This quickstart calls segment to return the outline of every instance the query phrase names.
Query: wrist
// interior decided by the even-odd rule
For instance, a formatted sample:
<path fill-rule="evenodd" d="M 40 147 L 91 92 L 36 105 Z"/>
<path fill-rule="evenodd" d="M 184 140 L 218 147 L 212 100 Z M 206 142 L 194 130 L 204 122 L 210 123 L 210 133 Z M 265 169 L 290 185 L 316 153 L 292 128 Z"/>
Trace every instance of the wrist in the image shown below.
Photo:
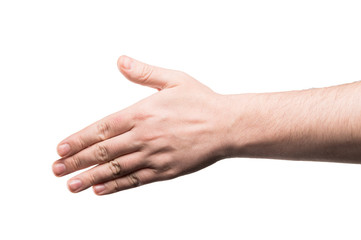
<path fill-rule="evenodd" d="M 277 122 L 275 114 L 274 107 L 278 100 L 277 93 L 255 93 L 249 94 L 227 95 L 229 109 L 231 116 L 228 122 L 229 129 L 228 144 L 227 142 L 229 157 L 269 157 L 274 154 L 275 156 L 273 144 L 282 141 L 282 132 L 276 130 L 276 126 Z"/>
<path fill-rule="evenodd" d="M 251 119 L 252 113 L 251 109 L 254 108 L 255 102 L 255 94 L 236 94 L 234 95 L 220 95 L 222 100 L 222 112 L 221 125 L 223 130 L 222 141 L 222 147 L 224 158 L 241 157 L 245 157 L 245 148 L 252 142 L 251 137 L 253 134 L 251 133 L 255 126 L 251 126 L 252 122 Z"/>

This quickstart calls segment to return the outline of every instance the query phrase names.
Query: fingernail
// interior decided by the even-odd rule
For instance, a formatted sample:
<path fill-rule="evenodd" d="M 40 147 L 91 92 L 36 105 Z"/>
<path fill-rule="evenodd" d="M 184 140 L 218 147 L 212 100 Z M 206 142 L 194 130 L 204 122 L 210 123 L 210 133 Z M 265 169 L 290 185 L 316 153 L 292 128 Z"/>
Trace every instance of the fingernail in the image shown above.
<path fill-rule="evenodd" d="M 95 193 L 99 194 L 103 192 L 105 189 L 105 185 L 104 184 L 101 184 L 93 186 L 93 188 L 95 192 Z"/>
<path fill-rule="evenodd" d="M 131 69 L 133 61 L 129 57 L 125 56 L 122 56 L 121 59 L 120 63 L 123 69 L 127 69 L 127 70 Z"/>
<path fill-rule="evenodd" d="M 76 192 L 82 185 L 82 182 L 78 179 L 73 179 L 75 180 L 70 180 L 70 182 L 68 184 L 69 188 L 72 192 Z"/>
<path fill-rule="evenodd" d="M 59 176 L 63 174 L 65 172 L 66 168 L 64 164 L 60 163 L 57 163 L 53 165 L 53 171 L 55 175 Z"/>
<path fill-rule="evenodd" d="M 70 145 L 66 143 L 64 144 L 63 144 L 59 146 L 58 147 L 58 152 L 60 156 L 65 156 L 68 152 L 69 154 L 70 149 Z"/>

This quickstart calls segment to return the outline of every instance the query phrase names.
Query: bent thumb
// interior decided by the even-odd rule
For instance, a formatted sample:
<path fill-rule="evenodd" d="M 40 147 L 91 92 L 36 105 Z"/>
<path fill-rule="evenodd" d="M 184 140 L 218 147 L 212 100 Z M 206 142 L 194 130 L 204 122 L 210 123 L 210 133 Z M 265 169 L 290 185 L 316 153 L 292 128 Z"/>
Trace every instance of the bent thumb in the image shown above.
<path fill-rule="evenodd" d="M 135 83 L 155 88 L 159 90 L 172 87 L 179 85 L 180 81 L 179 72 L 174 70 L 166 69 L 149 65 L 123 55 L 123 56 L 119 57 L 117 64 L 120 71 L 126 78 Z"/>

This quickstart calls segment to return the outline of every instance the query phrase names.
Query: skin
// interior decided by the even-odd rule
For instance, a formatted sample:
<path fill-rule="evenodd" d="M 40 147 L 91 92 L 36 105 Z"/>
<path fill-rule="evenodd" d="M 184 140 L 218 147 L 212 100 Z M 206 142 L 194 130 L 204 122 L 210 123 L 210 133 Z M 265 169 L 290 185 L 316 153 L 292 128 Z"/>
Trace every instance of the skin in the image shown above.
<path fill-rule="evenodd" d="M 152 66 L 122 55 L 118 60 L 118 68 L 124 76 L 135 83 L 155 88 L 158 92 L 127 108 L 106 117 L 61 141 L 57 149 L 61 158 L 53 163 L 53 171 L 56 176 L 63 176 L 93 166 L 68 180 L 68 187 L 71 192 L 80 192 L 92 186 L 96 195 L 109 194 L 157 181 L 167 180 L 197 171 L 225 158 L 236 157 L 246 157 L 359 163 L 361 159 L 361 104 L 357 101 L 361 86 L 359 82 L 326 88 L 276 93 L 225 95 L 218 94 L 185 73 Z"/>

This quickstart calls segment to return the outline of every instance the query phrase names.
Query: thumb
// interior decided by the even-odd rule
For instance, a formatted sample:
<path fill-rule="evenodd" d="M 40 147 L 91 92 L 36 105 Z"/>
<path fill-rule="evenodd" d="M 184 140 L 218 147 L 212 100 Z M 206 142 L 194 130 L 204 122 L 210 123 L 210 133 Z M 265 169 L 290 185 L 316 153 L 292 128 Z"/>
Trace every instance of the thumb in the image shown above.
<path fill-rule="evenodd" d="M 178 71 L 152 66 L 123 55 L 123 56 L 119 57 L 117 64 L 120 71 L 126 78 L 135 83 L 155 88 L 159 90 L 176 86 L 180 85 L 181 81 L 181 75 L 179 71 Z"/>

